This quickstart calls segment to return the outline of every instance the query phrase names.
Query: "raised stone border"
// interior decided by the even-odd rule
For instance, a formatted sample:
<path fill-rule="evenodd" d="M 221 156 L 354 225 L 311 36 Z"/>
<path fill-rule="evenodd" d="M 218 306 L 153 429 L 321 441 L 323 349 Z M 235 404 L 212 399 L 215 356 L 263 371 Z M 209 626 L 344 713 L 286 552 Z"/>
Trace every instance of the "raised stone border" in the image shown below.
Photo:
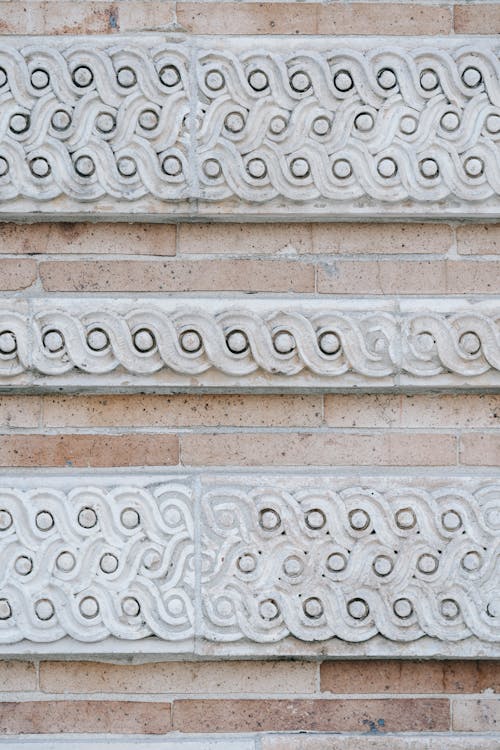
<path fill-rule="evenodd" d="M 0 212 L 4 218 L 78 219 L 96 215 L 102 218 L 244 218 L 380 217 L 480 217 L 500 215 L 499 147 L 500 119 L 498 39 L 494 37 L 353 37 L 210 37 L 143 33 L 93 37 L 9 37 L 0 43 L 0 91 L 3 128 L 0 137 Z"/>
<path fill-rule="evenodd" d="M 0 309 L 0 390 L 19 388 L 115 389 L 228 388 L 237 390 L 307 388 L 335 390 L 360 389 L 496 389 L 500 384 L 500 303 L 497 297 L 488 301 L 468 302 L 453 298 L 359 299 L 297 299 L 199 298 L 195 301 L 166 298 L 130 299 L 78 297 L 50 298 L 4 301 Z"/>
<path fill-rule="evenodd" d="M 285 475 L 263 472 L 203 472 L 130 474 L 112 473 L 26 477 L 3 476 L 0 491 L 0 653 L 131 653 L 138 652 L 192 656 L 382 656 L 491 656 L 500 654 L 500 592 L 498 588 L 497 551 L 500 535 L 500 484 L 498 478 L 483 474 L 438 476 L 437 471 L 334 475 L 325 471 L 289 472 Z"/>

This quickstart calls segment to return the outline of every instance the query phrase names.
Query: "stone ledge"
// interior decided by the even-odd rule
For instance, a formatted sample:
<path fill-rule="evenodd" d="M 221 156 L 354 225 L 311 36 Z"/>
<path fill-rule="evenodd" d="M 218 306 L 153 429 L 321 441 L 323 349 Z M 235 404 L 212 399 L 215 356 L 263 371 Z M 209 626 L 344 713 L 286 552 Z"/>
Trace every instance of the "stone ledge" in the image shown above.
<path fill-rule="evenodd" d="M 237 219 L 382 217 L 471 218 L 500 216 L 500 184 L 498 175 L 500 120 L 498 40 L 494 37 L 334 37 L 273 37 L 195 36 L 144 33 L 90 37 L 9 37 L 0 42 L 0 89 L 4 122 L 0 148 L 0 213 L 3 218 L 59 219 L 114 218 L 118 220 L 195 218 Z"/>
<path fill-rule="evenodd" d="M 453 474 L 442 477 L 436 471 L 337 475 L 321 472 L 283 474 L 193 471 L 182 473 L 47 475 L 18 478 L 4 474 L 0 491 L 0 527 L 3 577 L 0 582 L 0 654 L 35 654 L 134 653 L 140 642 L 140 653 L 190 657 L 251 656 L 455 656 L 482 657 L 500 655 L 499 596 L 495 559 L 500 531 L 500 485 L 496 476 Z"/>
<path fill-rule="evenodd" d="M 240 390 L 289 389 L 367 390 L 464 389 L 498 388 L 500 384 L 500 333 L 498 327 L 500 304 L 495 296 L 489 301 L 467 302 L 455 298 L 359 299 L 269 299 L 163 298 L 113 298 L 51 297 L 4 301 L 0 309 L 0 390 L 19 388 L 116 389 L 145 388 L 234 389 Z"/>

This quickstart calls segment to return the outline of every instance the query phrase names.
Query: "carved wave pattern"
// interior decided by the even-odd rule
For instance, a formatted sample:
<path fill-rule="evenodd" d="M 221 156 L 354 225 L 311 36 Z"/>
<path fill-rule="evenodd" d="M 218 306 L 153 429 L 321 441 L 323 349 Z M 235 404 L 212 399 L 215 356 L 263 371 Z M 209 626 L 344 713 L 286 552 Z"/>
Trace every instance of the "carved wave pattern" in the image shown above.
<path fill-rule="evenodd" d="M 338 491 L 316 488 L 289 492 L 271 484 L 248 490 L 241 487 L 216 487 L 203 498 L 204 559 L 203 606 L 206 638 L 228 642 L 244 638 L 259 642 L 276 642 L 290 635 L 303 641 L 319 641 L 334 637 L 351 642 L 363 642 L 378 634 L 394 641 L 411 642 L 425 635 L 446 641 L 457 641 L 473 635 L 484 641 L 500 641 L 500 486 L 491 485 L 473 493 L 452 486 L 433 491 L 418 487 L 398 487 L 382 493 L 371 487 L 354 487 Z"/>
<path fill-rule="evenodd" d="M 111 40 L 108 47 L 95 40 L 76 41 L 64 48 L 49 40 L 35 42 L 18 49 L 7 44 L 0 45 L 0 200 L 5 201 L 21 196 L 45 202 L 62 195 L 86 202 L 107 196 L 130 201 L 150 194 L 164 200 L 181 199 L 187 195 L 188 164 L 187 159 L 188 136 L 185 126 L 189 105 L 187 58 L 182 45 L 149 45 L 139 42 Z"/>
<path fill-rule="evenodd" d="M 309 41 L 300 49 L 296 39 L 268 40 L 264 49 L 260 39 L 212 39 L 197 36 L 177 43 L 152 35 L 94 38 L 7 40 L 0 45 L 0 201 L 23 198 L 42 204 L 62 196 L 81 204 L 112 198 L 102 206 L 105 211 L 117 210 L 117 202 L 131 202 L 150 197 L 161 202 L 203 199 L 212 202 L 234 197 L 243 202 L 261 204 L 282 198 L 292 202 L 325 201 L 362 209 L 359 200 L 368 198 L 388 204 L 410 200 L 415 204 L 453 200 L 480 203 L 500 194 L 500 67 L 495 40 L 436 41 L 431 48 L 397 39 L 388 47 L 338 38 L 328 47 L 323 40 Z"/>
<path fill-rule="evenodd" d="M 152 303 L 147 309 L 135 307 L 135 302 L 114 309 L 111 302 L 100 310 L 81 312 L 82 307 L 67 303 L 32 315 L 6 310 L 0 311 L 0 377 L 5 381 L 29 370 L 55 377 L 73 372 L 102 375 L 120 368 L 137 376 L 147 376 L 166 369 L 183 375 L 196 376 L 212 370 L 234 377 L 247 377 L 257 372 L 291 377 L 307 372 L 331 380 L 351 372 L 372 379 L 406 373 L 421 378 L 447 373 L 471 378 L 500 369 L 500 313 L 467 310 L 445 313 L 412 312 L 408 313 L 344 311 L 325 306 L 307 311 L 303 304 L 265 309 L 248 303 L 240 308 L 218 311 L 211 300 L 198 308 L 181 308 Z"/>
<path fill-rule="evenodd" d="M 458 45 L 452 50 L 421 45 L 415 48 L 377 47 L 358 49 L 348 43 L 333 43 L 327 52 L 296 45 L 293 50 L 244 49 L 234 53 L 208 50 L 199 53 L 198 84 L 205 102 L 197 139 L 200 161 L 199 177 L 205 198 L 220 200 L 234 195 L 246 201 L 264 202 L 281 197 L 295 202 L 322 199 L 353 201 L 366 197 L 382 201 L 395 202 L 410 199 L 417 202 L 441 201 L 451 196 L 468 201 L 481 201 L 500 193 L 500 65 L 497 52 L 485 47 Z"/>
<path fill-rule="evenodd" d="M 173 483 L 145 489 L 135 486 L 106 489 L 80 486 L 66 493 L 51 489 L 20 490 L 0 488 L 0 643 L 14 643 L 23 639 L 41 642 L 55 641 L 67 635 L 79 641 L 97 642 L 111 635 L 127 640 L 144 638 L 153 635 L 170 642 L 189 638 L 193 631 L 194 547 L 191 490 L 189 485 Z"/>

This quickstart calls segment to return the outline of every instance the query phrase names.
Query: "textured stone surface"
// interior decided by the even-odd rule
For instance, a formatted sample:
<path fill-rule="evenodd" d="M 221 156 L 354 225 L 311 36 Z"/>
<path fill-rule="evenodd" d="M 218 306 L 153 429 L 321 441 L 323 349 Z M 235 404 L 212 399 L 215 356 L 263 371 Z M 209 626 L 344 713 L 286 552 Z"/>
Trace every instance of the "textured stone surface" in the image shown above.
<path fill-rule="evenodd" d="M 3 216 L 34 216 L 35 212 L 81 218 L 96 213 L 123 218 L 158 215 L 214 217 L 259 216 L 378 216 L 382 205 L 386 216 L 499 216 L 500 184 L 496 167 L 500 121 L 498 91 L 499 66 L 494 38 L 439 37 L 426 47 L 418 36 L 373 42 L 370 38 L 335 38 L 334 52 L 329 38 L 307 38 L 299 52 L 295 36 L 260 38 L 145 34 L 115 35 L 94 37 L 5 38 L 0 45 L 0 89 L 4 95 L 5 126 L 0 143 L 0 197 Z M 389 24 L 377 5 L 313 6 L 312 25 L 326 33 L 352 33 L 360 10 L 371 33 Z M 390 6 L 390 32 L 417 30 L 450 31 L 449 9 L 418 7 L 409 13 L 404 5 Z M 233 15 L 220 4 L 212 15 L 198 4 L 178 9 L 178 22 L 195 28 L 199 8 L 204 34 L 223 17 L 226 32 L 241 14 L 253 13 L 246 4 L 236 4 Z M 100 31 L 115 16 L 104 2 L 89 10 Z M 260 6 L 257 32 L 264 17 L 281 9 Z M 124 26 L 134 27 L 134 5 L 130 5 Z M 165 9 L 150 8 L 154 24 Z M 308 6 L 297 6 L 295 13 L 308 16 Z"/>
<path fill-rule="evenodd" d="M 500 332 L 498 326 L 499 300 L 473 302 L 451 299 L 417 299 L 373 301 L 359 298 L 330 301 L 299 299 L 290 300 L 234 298 L 228 301 L 209 298 L 184 301 L 156 298 L 141 303 L 136 299 L 103 298 L 98 302 L 78 297 L 42 298 L 4 303 L 0 308 L 0 387 L 14 385 L 93 387 L 229 386 L 238 388 L 299 387 L 347 388 L 414 387 L 469 388 L 498 387 L 500 380 Z"/>
<path fill-rule="evenodd" d="M 48 644 L 68 635 L 76 642 L 95 644 L 112 636 L 125 642 L 156 636 L 159 651 L 203 653 L 203 640 L 222 656 L 238 640 L 248 654 L 259 654 L 259 646 L 268 644 L 267 654 L 285 654 L 291 635 L 314 655 L 317 640 L 324 654 L 335 635 L 347 643 L 362 644 L 380 634 L 387 643 L 394 643 L 398 655 L 426 655 L 421 638 L 437 639 L 458 654 L 462 640 L 469 655 L 493 653 L 500 638 L 496 549 L 500 528 L 498 483 L 490 479 L 438 478 L 428 472 L 426 476 L 291 475 L 237 474 L 138 475 L 84 478 L 53 477 L 40 488 L 37 478 L 3 481 L 0 496 L 0 552 L 4 574 L 0 579 L 0 643 L 6 645 L 24 639 Z M 169 680 L 167 666 L 158 668 L 158 679 Z M 221 686 L 232 678 L 220 673 Z M 111 652 L 123 650 L 115 639 Z"/>

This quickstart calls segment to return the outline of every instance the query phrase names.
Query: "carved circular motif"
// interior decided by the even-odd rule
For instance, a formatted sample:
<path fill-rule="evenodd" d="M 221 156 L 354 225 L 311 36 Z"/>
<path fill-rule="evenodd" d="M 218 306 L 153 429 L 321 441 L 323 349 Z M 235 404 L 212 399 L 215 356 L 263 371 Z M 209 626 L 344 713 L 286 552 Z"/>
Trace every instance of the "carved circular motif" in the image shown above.
<path fill-rule="evenodd" d="M 454 112 L 450 111 L 443 114 L 440 121 L 441 127 L 445 130 L 449 132 L 454 132 L 459 128 L 460 124 L 460 119 L 458 115 Z"/>
<path fill-rule="evenodd" d="M 360 598 L 354 598 L 348 602 L 347 607 L 348 612 L 351 617 L 357 620 L 361 620 L 366 619 L 369 613 L 369 607 L 367 603 L 364 599 Z"/>
<path fill-rule="evenodd" d="M 304 569 L 304 565 L 301 559 L 295 555 L 290 555 L 284 560 L 283 565 L 283 570 L 286 575 L 292 578 L 298 577 L 302 573 Z"/>
<path fill-rule="evenodd" d="M 292 89 L 297 92 L 302 93 L 308 90 L 311 86 L 311 81 L 309 76 L 306 72 L 302 71 L 297 71 L 291 76 L 290 80 L 290 84 Z"/>
<path fill-rule="evenodd" d="M 101 558 L 99 564 L 100 568 L 104 573 L 109 574 L 114 573 L 117 569 L 119 564 L 118 559 L 114 554 L 110 553 L 105 553 Z"/>
<path fill-rule="evenodd" d="M 76 564 L 76 560 L 74 556 L 71 552 L 67 551 L 62 551 L 56 559 L 56 566 L 60 571 L 65 572 L 69 572 L 74 569 Z"/>
<path fill-rule="evenodd" d="M 277 529 L 281 524 L 281 519 L 279 514 L 275 510 L 270 508 L 267 508 L 260 511 L 259 516 L 259 523 L 262 528 L 267 531 L 272 531 Z"/>
<path fill-rule="evenodd" d="M 466 159 L 464 163 L 464 169 L 467 175 L 472 178 L 476 178 L 481 176 L 484 171 L 484 163 L 482 159 L 478 157 L 471 156 Z"/>
<path fill-rule="evenodd" d="M 440 610 L 442 615 L 445 619 L 452 620 L 457 618 L 460 612 L 460 609 L 458 604 L 455 600 L 451 599 L 443 599 L 440 605 Z"/>
<path fill-rule="evenodd" d="M 245 124 L 245 120 L 243 116 L 240 112 L 231 112 L 225 117 L 224 123 L 226 130 L 233 133 L 237 133 L 241 132 L 244 128 Z"/>
<path fill-rule="evenodd" d="M 15 335 L 12 331 L 2 331 L 0 334 L 0 353 L 5 355 L 9 355 L 14 353 L 17 349 L 17 343 Z"/>
<path fill-rule="evenodd" d="M 459 513 L 453 510 L 448 510 L 442 514 L 441 519 L 442 524 L 445 529 L 450 532 L 456 531 L 462 527 L 462 521 L 461 517 Z"/>
<path fill-rule="evenodd" d="M 263 159 L 259 158 L 252 158 L 247 162 L 246 169 L 248 174 L 252 177 L 256 179 L 261 179 L 267 175 L 267 169 L 266 164 Z"/>
<path fill-rule="evenodd" d="M 51 124 L 54 129 L 59 131 L 63 131 L 68 129 L 71 124 L 72 120 L 71 116 L 66 110 L 60 109 L 54 112 L 51 119 Z"/>
<path fill-rule="evenodd" d="M 334 332 L 330 331 L 326 331 L 319 336 L 318 343 L 319 347 L 322 352 L 327 355 L 335 355 L 340 351 L 341 347 L 341 342 L 339 336 Z"/>
<path fill-rule="evenodd" d="M 97 352 L 105 350 L 110 344 L 109 338 L 107 334 L 103 329 L 97 327 L 88 331 L 86 339 L 88 347 L 92 350 Z"/>
<path fill-rule="evenodd" d="M 358 531 L 362 531 L 368 528 L 370 524 L 370 518 L 368 514 L 365 510 L 361 509 L 354 509 L 349 512 L 348 516 L 350 525 L 354 530 Z"/>
<path fill-rule="evenodd" d="M 471 88 L 477 88 L 481 84 L 482 80 L 482 75 L 480 71 L 476 68 L 472 66 L 468 66 L 462 73 L 462 80 L 466 87 Z"/>
<path fill-rule="evenodd" d="M 124 88 L 130 88 L 134 86 L 137 82 L 137 77 L 135 71 L 131 67 L 127 66 L 123 66 L 118 70 L 116 75 L 117 81 L 120 86 Z"/>
<path fill-rule="evenodd" d="M 111 113 L 107 112 L 100 112 L 96 118 L 95 124 L 98 131 L 105 134 L 111 133 L 116 127 L 116 119 Z"/>
<path fill-rule="evenodd" d="M 249 346 L 249 342 L 247 337 L 245 333 L 240 330 L 236 329 L 226 334 L 226 344 L 229 350 L 234 354 L 240 354 L 248 350 Z"/>
<path fill-rule="evenodd" d="M 424 91 L 432 91 L 438 88 L 439 84 L 439 78 L 437 74 L 434 70 L 428 68 L 423 70 L 420 76 L 420 85 Z"/>
<path fill-rule="evenodd" d="M 421 573 L 425 574 L 430 575 L 436 572 L 438 568 L 439 564 L 437 557 L 429 553 L 425 553 L 418 557 L 417 564 L 417 568 Z"/>
<path fill-rule="evenodd" d="M 474 332 L 468 331 L 461 335 L 459 339 L 459 345 L 463 352 L 464 352 L 468 355 L 472 356 L 478 353 L 481 349 L 481 341 L 478 335 Z"/>
<path fill-rule="evenodd" d="M 385 157 L 380 160 L 377 165 L 377 170 L 380 175 L 384 178 L 388 179 L 394 177 L 398 170 L 396 162 L 391 157 Z"/>
<path fill-rule="evenodd" d="M 271 621 L 275 619 L 279 616 L 279 608 L 275 600 L 271 599 L 264 599 L 259 605 L 259 614 L 263 620 Z"/>
<path fill-rule="evenodd" d="M 12 610 L 8 600 L 4 598 L 0 598 L 0 620 L 6 620 L 10 618 L 12 614 Z"/>
<path fill-rule="evenodd" d="M 273 345 L 275 350 L 280 354 L 288 354 L 292 352 L 295 348 L 296 344 L 293 335 L 286 331 L 278 331 L 273 337 Z"/>
<path fill-rule="evenodd" d="M 352 166 L 350 162 L 346 159 L 341 158 L 335 160 L 332 165 L 332 171 L 335 177 L 339 179 L 345 179 L 349 178 L 352 174 Z"/>
<path fill-rule="evenodd" d="M 324 609 L 321 601 L 316 597 L 310 597 L 304 601 L 303 605 L 303 609 L 306 616 L 313 619 L 317 619 L 321 617 L 324 613 Z"/>
<path fill-rule="evenodd" d="M 12 515 L 8 510 L 4 509 L 0 509 L 0 531 L 6 531 L 12 526 L 13 522 Z"/>
<path fill-rule="evenodd" d="M 305 515 L 305 522 L 307 526 L 311 529 L 316 530 L 323 528 L 326 524 L 326 517 L 324 512 L 320 509 L 315 508 L 308 511 Z"/>
<path fill-rule="evenodd" d="M 131 508 L 126 508 L 121 512 L 120 517 L 121 522 L 124 527 L 130 530 L 135 528 L 139 526 L 140 520 L 140 515 L 135 509 Z"/>
<path fill-rule="evenodd" d="M 182 163 L 178 157 L 174 155 L 169 155 L 164 158 L 162 162 L 162 171 L 167 175 L 171 177 L 175 177 L 181 174 L 183 170 Z"/>
<path fill-rule="evenodd" d="M 411 135 L 417 131 L 418 125 L 418 119 L 410 115 L 406 115 L 401 118 L 400 123 L 400 129 L 403 133 L 407 135 Z"/>
<path fill-rule="evenodd" d="M 79 604 L 79 610 L 82 616 L 87 619 L 92 619 L 96 617 L 99 613 L 99 605 L 96 599 L 91 596 L 87 596 L 82 599 Z"/>
<path fill-rule="evenodd" d="M 75 68 L 72 74 L 72 79 L 75 85 L 80 88 L 84 88 L 90 86 L 92 83 L 94 78 L 93 74 L 91 70 L 88 66 L 82 65 Z"/>
<path fill-rule="evenodd" d="M 9 128 L 13 133 L 17 134 L 21 134 L 29 130 L 30 124 L 30 119 L 29 115 L 21 113 L 17 113 L 12 115 L 9 121 Z"/>
<path fill-rule="evenodd" d="M 49 73 L 46 70 L 39 68 L 33 70 L 30 76 L 30 80 L 33 87 L 38 90 L 41 90 L 45 88 L 49 85 L 50 79 Z"/>
<path fill-rule="evenodd" d="M 179 342 L 181 347 L 183 351 L 190 354 L 199 352 L 202 347 L 202 340 L 200 335 L 194 330 L 190 329 L 181 333 L 179 338 Z"/>
<path fill-rule="evenodd" d="M 91 177 L 95 172 L 95 164 L 93 159 L 88 155 L 82 155 L 76 159 L 74 164 L 75 170 L 79 176 L 86 178 Z"/>
<path fill-rule="evenodd" d="M 394 602 L 393 606 L 393 610 L 397 617 L 402 619 L 406 619 L 410 617 L 413 613 L 413 606 L 410 600 L 406 598 L 399 598 Z"/>
<path fill-rule="evenodd" d="M 173 88 L 175 86 L 180 82 L 181 78 L 180 72 L 176 66 L 170 64 L 162 67 L 159 73 L 159 78 L 162 83 L 169 88 Z"/>
<path fill-rule="evenodd" d="M 219 71 L 214 69 L 207 72 L 205 76 L 205 83 L 208 89 L 212 91 L 218 91 L 222 89 L 225 84 L 225 80 L 223 74 Z"/>
<path fill-rule="evenodd" d="M 372 565 L 374 571 L 379 577 L 384 577 L 390 574 L 394 568 L 394 564 L 390 557 L 386 555 L 379 555 L 374 558 Z"/>
<path fill-rule="evenodd" d="M 269 127 L 271 131 L 274 135 L 279 135 L 284 131 L 288 124 L 288 122 L 283 116 L 277 115 L 271 119 Z"/>
<path fill-rule="evenodd" d="M 30 170 L 34 177 L 40 178 L 44 178 L 48 176 L 51 172 L 51 168 L 46 158 L 40 157 L 36 157 L 29 162 Z"/>
<path fill-rule="evenodd" d="M 257 563 L 255 558 L 252 554 L 248 553 L 239 557 L 237 561 L 237 566 L 240 571 L 247 574 L 253 572 L 256 568 Z"/>
<path fill-rule="evenodd" d="M 258 92 L 262 91 L 268 87 L 269 83 L 268 78 L 265 72 L 258 69 L 251 72 L 248 77 L 248 81 L 251 88 Z"/>
<path fill-rule="evenodd" d="M 329 570 L 336 573 L 343 571 L 347 566 L 347 560 L 346 556 L 341 553 L 336 552 L 329 555 L 326 565 Z"/>
<path fill-rule="evenodd" d="M 137 599 L 133 597 L 127 597 L 122 600 L 121 607 L 124 615 L 131 617 L 137 617 L 140 613 L 141 610 L 140 605 Z M 172 614 L 172 612 L 169 613 Z"/>
<path fill-rule="evenodd" d="M 374 126 L 374 119 L 372 115 L 368 112 L 362 112 L 355 117 L 354 124 L 355 128 L 361 132 L 368 132 L 372 130 Z"/>
<path fill-rule="evenodd" d="M 354 85 L 352 77 L 348 70 L 340 70 L 335 74 L 333 79 L 334 85 L 337 90 L 342 92 L 346 92 L 352 89 Z"/>
<path fill-rule="evenodd" d="M 117 162 L 117 169 L 121 176 L 126 177 L 131 177 L 137 174 L 137 166 L 136 162 L 133 158 L 129 157 L 121 157 Z"/>
<path fill-rule="evenodd" d="M 430 179 L 436 178 L 439 174 L 439 168 L 438 164 L 434 159 L 430 158 L 426 158 L 419 162 L 419 168 L 421 173 L 425 178 Z"/>
<path fill-rule="evenodd" d="M 319 136 L 325 136 L 330 132 L 332 124 L 328 118 L 324 116 L 317 116 L 313 121 L 312 125 L 312 129 L 315 134 Z"/>
<path fill-rule="evenodd" d="M 42 342 L 44 347 L 51 353 L 55 353 L 59 352 L 63 350 L 65 346 L 64 338 L 61 332 L 54 329 L 50 329 L 45 332 L 42 337 Z"/>
<path fill-rule="evenodd" d="M 150 109 L 145 109 L 140 113 L 138 118 L 138 122 L 141 128 L 149 131 L 154 130 L 158 126 L 159 120 L 159 116 L 154 110 Z"/>
<path fill-rule="evenodd" d="M 78 522 L 81 527 L 89 529 L 95 527 L 97 523 L 97 515 L 94 509 L 90 507 L 84 507 L 79 511 L 78 518 Z"/>
<path fill-rule="evenodd" d="M 135 349 L 142 353 L 146 353 L 151 351 L 155 348 L 156 344 L 155 338 L 153 334 L 149 329 L 141 328 L 136 331 L 133 335 L 133 342 Z"/>
<path fill-rule="evenodd" d="M 42 598 L 35 602 L 34 608 L 36 616 L 42 621 L 47 621 L 51 619 L 54 615 L 55 611 L 54 607 L 51 601 L 46 598 Z"/>
<path fill-rule="evenodd" d="M 32 572 L 33 568 L 33 562 L 31 558 L 27 556 L 23 555 L 18 557 L 15 561 L 14 566 L 17 573 L 22 576 L 25 576 Z"/>
<path fill-rule="evenodd" d="M 51 529 L 54 525 L 54 519 L 51 513 L 47 511 L 41 511 L 36 514 L 35 522 L 38 529 L 42 531 L 47 531 Z"/>
<path fill-rule="evenodd" d="M 407 507 L 398 510 L 395 515 L 396 525 L 401 529 L 406 530 L 414 528 L 416 526 L 417 520 L 414 512 L 411 508 Z"/>
<path fill-rule="evenodd" d="M 396 75 L 392 69 L 388 68 L 383 68 L 378 72 L 377 77 L 378 82 L 381 87 L 385 90 L 389 90 L 395 87 L 397 83 L 397 79 Z"/>
<path fill-rule="evenodd" d="M 482 560 L 481 555 L 477 552 L 473 550 L 469 552 L 464 555 L 461 561 L 461 565 L 463 569 L 469 572 L 473 572 L 480 569 L 482 565 Z"/>

